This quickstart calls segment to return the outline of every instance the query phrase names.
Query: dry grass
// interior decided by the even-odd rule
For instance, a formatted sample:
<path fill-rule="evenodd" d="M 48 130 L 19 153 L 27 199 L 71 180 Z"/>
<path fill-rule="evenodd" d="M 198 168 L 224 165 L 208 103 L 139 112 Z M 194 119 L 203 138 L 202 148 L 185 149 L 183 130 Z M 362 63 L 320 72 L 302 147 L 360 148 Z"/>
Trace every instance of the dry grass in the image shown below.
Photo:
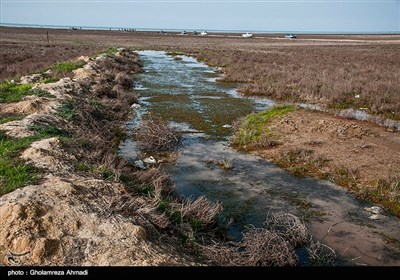
<path fill-rule="evenodd" d="M 258 228 L 252 228 L 243 234 L 243 238 L 241 242 L 232 242 L 229 244 L 217 244 L 206 246 L 202 246 L 202 252 L 205 255 L 215 263 L 219 265 L 230 266 L 293 266 L 297 264 L 297 258 L 291 245 L 279 235 L 266 229 Z"/>
<path fill-rule="evenodd" d="M 292 248 L 288 242 L 278 234 L 265 229 L 258 229 L 254 228 L 245 233 L 243 237 L 242 245 L 245 249 L 245 261 L 244 265 L 259 266 L 294 266 L 297 262 L 297 258 Z"/>
<path fill-rule="evenodd" d="M 359 188 L 359 189 L 356 193 L 357 197 L 364 200 L 383 205 L 385 208 L 390 210 L 390 211 L 400 217 L 400 177 L 392 176 L 385 180 L 379 179 L 374 182 L 372 182 L 370 187 Z"/>
<path fill-rule="evenodd" d="M 93 85 L 86 86 L 81 94 L 75 94 L 73 99 L 63 101 L 61 106 L 58 111 L 59 116 L 71 122 L 75 129 L 70 129 L 73 140 L 66 141 L 65 145 L 73 149 L 81 147 L 85 149 L 85 158 L 78 158 L 78 160 L 102 166 L 98 170 L 103 173 L 103 177 L 112 177 L 118 180 L 118 165 L 124 163 L 114 155 L 119 143 L 125 136 L 123 129 L 124 122 L 132 113 L 129 106 L 133 100 L 138 98 L 131 92 L 127 92 L 123 95 L 114 93 L 109 89 L 114 85 L 114 81 L 119 73 L 127 74 L 123 72 L 114 71 L 114 69 L 123 69 L 128 72 L 137 71 L 137 66 L 139 62 L 137 54 L 128 51 L 124 51 L 119 55 L 125 57 L 125 60 L 114 60 L 113 56 L 106 57 L 103 63 L 98 63 L 99 73 L 115 74 L 109 81 L 105 77 L 101 76 L 95 81 Z M 121 65 L 122 62 L 129 65 Z"/>
<path fill-rule="evenodd" d="M 32 44 L 32 42 L 26 41 L 19 41 L 11 42 L 0 40 L 0 59 L 1 63 L 0 68 L 0 82 L 9 79 L 22 76 L 34 72 L 40 72 L 48 68 L 57 63 L 76 58 L 82 55 L 91 55 L 99 51 L 103 48 L 90 45 L 68 44 L 46 44 L 40 43 Z"/>
<path fill-rule="evenodd" d="M 273 38 L 281 35 L 274 34 L 266 35 L 257 35 L 257 40 L 244 40 L 238 36 L 238 38 L 226 37 L 224 33 L 217 36 L 180 36 L 172 34 L 157 34 L 157 32 L 82 31 L 11 28 L 0 27 L 2 35 L 0 54 L 3 68 L 0 72 L 0 80 L 47 67 L 57 62 L 95 51 L 109 47 L 124 46 L 135 47 L 139 49 L 153 49 L 192 54 L 211 65 L 224 66 L 224 80 L 244 82 L 240 90 L 246 94 L 264 95 L 275 99 L 296 100 L 326 104 L 335 107 L 368 107 L 370 112 L 400 119 L 399 107 L 400 101 L 399 87 L 400 75 L 398 68 L 400 61 L 399 35 L 301 35 L 301 39 L 293 40 L 278 40 Z M 50 47 L 43 44 L 46 30 L 50 35 Z M 360 94 L 360 99 L 354 96 Z M 356 41 L 345 41 L 351 39 Z"/>
<path fill-rule="evenodd" d="M 311 265 L 316 266 L 332 266 L 334 265 L 336 260 L 337 260 L 337 255 L 335 251 L 331 248 L 328 246 L 317 241 L 318 242 L 311 241 L 307 248 L 306 248 L 309 255 L 309 260 Z"/>
<path fill-rule="evenodd" d="M 276 161 L 277 165 L 288 170 L 292 173 L 297 176 L 315 176 L 323 179 L 327 179 L 329 175 L 323 171 L 323 167 L 326 165 L 327 161 L 326 159 L 320 156 L 315 156 L 313 150 L 302 148 L 293 148 L 283 152 Z"/>
<path fill-rule="evenodd" d="M 233 167 L 233 161 L 234 163 L 233 159 L 224 157 L 224 158 L 221 159 L 217 161 L 217 165 L 222 169 L 226 171 L 231 170 Z"/>
<path fill-rule="evenodd" d="M 141 184 L 145 184 L 150 185 L 153 189 L 155 198 L 159 199 L 163 196 L 168 196 L 172 194 L 175 190 L 175 185 L 171 181 L 168 175 L 163 172 L 158 168 L 151 168 L 144 171 L 140 171 L 136 173 L 137 180 Z"/>
<path fill-rule="evenodd" d="M 291 244 L 295 248 L 308 243 L 310 239 L 309 234 L 305 225 L 298 217 L 292 214 L 288 213 L 278 213 L 274 214 L 270 214 L 267 218 L 265 225 L 266 229 L 267 229 L 278 234 Z"/>
<path fill-rule="evenodd" d="M 143 149 L 147 151 L 158 151 L 156 152 L 172 150 L 177 148 L 179 144 L 181 139 L 181 135 L 177 131 L 170 127 L 168 125 L 163 119 L 155 117 L 149 117 L 141 122 L 138 128 L 136 135 L 136 139 L 139 146 Z"/>
<path fill-rule="evenodd" d="M 211 65 L 225 66 L 223 80 L 246 83 L 239 87 L 240 92 L 249 95 L 258 95 L 267 96 L 275 99 L 327 104 L 331 107 L 340 108 L 358 108 L 363 107 L 376 114 L 382 114 L 391 118 L 400 119 L 400 97 L 398 84 L 400 84 L 400 72 L 398 68 L 400 61 L 400 47 L 389 45 L 379 46 L 337 46 L 321 47 L 315 46 L 303 47 L 287 47 L 275 48 L 265 52 L 259 52 L 224 50 L 200 51 L 198 58 Z M 359 94 L 359 98 L 354 97 Z"/>
<path fill-rule="evenodd" d="M 213 224 L 218 216 L 222 210 L 222 203 L 213 203 L 209 201 L 206 197 L 202 196 L 194 200 L 188 198 L 184 199 L 180 212 L 181 212 L 181 217 L 189 220 L 194 219 L 200 222 L 205 226 Z"/>
<path fill-rule="evenodd" d="M 251 227 L 243 233 L 243 239 L 239 242 L 219 243 L 217 242 L 210 245 L 205 245 L 201 246 L 203 253 L 215 263 L 219 265 L 238 266 L 292 266 L 297 264 L 297 258 L 294 249 L 309 243 L 311 239 L 307 229 L 302 221 L 297 217 L 289 213 L 275 213 L 268 216 L 266 220 L 264 228 L 257 228 Z M 326 245 L 321 244 L 313 245 L 309 246 L 310 254 L 311 261 L 319 259 L 324 260 L 328 259 L 328 255 L 321 248 Z"/>

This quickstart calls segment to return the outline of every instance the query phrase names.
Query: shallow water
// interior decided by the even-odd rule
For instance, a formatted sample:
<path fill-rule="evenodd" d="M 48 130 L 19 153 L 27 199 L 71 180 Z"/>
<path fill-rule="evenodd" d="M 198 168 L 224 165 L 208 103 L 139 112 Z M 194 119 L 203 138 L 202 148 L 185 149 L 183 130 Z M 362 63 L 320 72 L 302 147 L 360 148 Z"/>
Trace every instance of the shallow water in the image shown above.
<path fill-rule="evenodd" d="M 383 235 L 400 239 L 399 227 L 400 221 L 396 217 L 382 216 L 377 220 L 367 219 L 371 214 L 364 210 L 367 205 L 356 200 L 342 189 L 329 182 L 306 178 L 297 178 L 256 156 L 239 152 L 229 147 L 228 139 L 232 132 L 230 128 L 223 127 L 227 124 L 231 125 L 234 120 L 251 112 L 265 109 L 271 106 L 273 102 L 263 99 L 241 97 L 236 93 L 234 84 L 220 83 L 216 81 L 218 74 L 211 68 L 189 57 L 182 56 L 179 61 L 160 52 L 144 51 L 140 53 L 145 72 L 136 76 L 137 87 L 141 96 L 141 108 L 137 109 L 138 117 L 127 125 L 132 129 L 143 115 L 148 113 L 161 116 L 183 131 L 195 131 L 199 133 L 185 133 L 182 146 L 179 151 L 176 163 L 162 166 L 170 173 L 179 194 L 196 198 L 201 195 L 206 195 L 209 199 L 222 202 L 224 206 L 223 220 L 234 219 L 229 234 L 238 239 L 242 237 L 240 233 L 247 224 L 262 226 L 269 212 L 279 211 L 290 212 L 305 219 L 314 238 L 334 248 L 345 264 L 391 265 L 400 265 L 399 252 L 390 249 L 383 239 Z M 137 147 L 133 141 L 129 140 L 120 146 L 120 154 L 129 160 L 137 159 Z M 232 165 L 230 170 L 225 171 L 217 164 L 220 160 Z"/>

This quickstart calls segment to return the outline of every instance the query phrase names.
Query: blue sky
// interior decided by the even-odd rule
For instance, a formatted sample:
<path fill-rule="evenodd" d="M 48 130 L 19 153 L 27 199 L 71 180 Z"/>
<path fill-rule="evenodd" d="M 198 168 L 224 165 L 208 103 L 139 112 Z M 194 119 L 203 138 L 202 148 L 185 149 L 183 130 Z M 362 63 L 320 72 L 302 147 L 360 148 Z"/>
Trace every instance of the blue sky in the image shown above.
<path fill-rule="evenodd" d="M 87 26 L 176 29 L 221 30 L 297 31 L 334 32 L 400 32 L 400 0 L 377 0 L 373 1 L 367 0 L 354 1 L 350 0 L 308 0 L 254 1 L 250 0 L 234 1 L 223 0 L 215 1 L 208 0 L 186 1 L 170 1 L 166 0 L 150 1 L 111 0 L 107 1 L 91 0 L 82 1 L 74 0 L 1 0 L 1 23 L 8 23 L 77 26 Z"/>

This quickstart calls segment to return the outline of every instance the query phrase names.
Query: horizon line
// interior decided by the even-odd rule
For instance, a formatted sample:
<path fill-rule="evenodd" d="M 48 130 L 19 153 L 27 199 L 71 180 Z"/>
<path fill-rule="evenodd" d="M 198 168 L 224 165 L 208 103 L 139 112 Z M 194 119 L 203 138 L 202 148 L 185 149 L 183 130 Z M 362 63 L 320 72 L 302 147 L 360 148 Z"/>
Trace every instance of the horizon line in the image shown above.
<path fill-rule="evenodd" d="M 171 28 L 149 27 L 138 27 L 104 26 L 97 26 L 75 25 L 42 24 L 22 23 L 18 23 L 0 22 L 0 26 L 9 27 L 22 27 L 41 28 L 68 29 L 76 27 L 89 29 L 94 30 L 108 30 L 110 29 L 116 31 L 123 29 L 135 30 L 136 31 L 160 31 L 160 30 L 173 32 L 186 31 L 206 31 L 220 33 L 226 32 L 227 33 L 237 33 L 248 32 L 270 34 L 290 33 L 305 34 L 396 34 L 400 34 L 400 31 L 357 31 L 353 30 L 349 31 L 342 31 L 302 30 L 276 30 L 270 31 L 266 30 L 246 29 L 215 29 L 193 28 Z"/>

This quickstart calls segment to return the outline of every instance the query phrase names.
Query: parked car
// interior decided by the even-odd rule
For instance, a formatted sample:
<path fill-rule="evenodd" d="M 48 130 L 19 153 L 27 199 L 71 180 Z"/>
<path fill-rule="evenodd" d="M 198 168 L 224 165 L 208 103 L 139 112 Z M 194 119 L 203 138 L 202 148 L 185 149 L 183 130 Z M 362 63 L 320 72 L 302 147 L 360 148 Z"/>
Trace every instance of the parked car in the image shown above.
<path fill-rule="evenodd" d="M 199 34 L 202 36 L 206 36 L 208 34 L 207 31 L 204 31 Z"/>
<path fill-rule="evenodd" d="M 183 31 L 179 34 L 182 35 L 187 35 L 189 34 L 185 31 Z"/>
<path fill-rule="evenodd" d="M 285 38 L 290 39 L 297 38 L 297 36 L 293 34 L 287 34 L 285 37 Z"/>
<path fill-rule="evenodd" d="M 241 37 L 245 38 L 249 38 L 253 37 L 253 34 L 252 34 L 248 32 L 245 33 L 241 35 L 243 36 Z"/>

